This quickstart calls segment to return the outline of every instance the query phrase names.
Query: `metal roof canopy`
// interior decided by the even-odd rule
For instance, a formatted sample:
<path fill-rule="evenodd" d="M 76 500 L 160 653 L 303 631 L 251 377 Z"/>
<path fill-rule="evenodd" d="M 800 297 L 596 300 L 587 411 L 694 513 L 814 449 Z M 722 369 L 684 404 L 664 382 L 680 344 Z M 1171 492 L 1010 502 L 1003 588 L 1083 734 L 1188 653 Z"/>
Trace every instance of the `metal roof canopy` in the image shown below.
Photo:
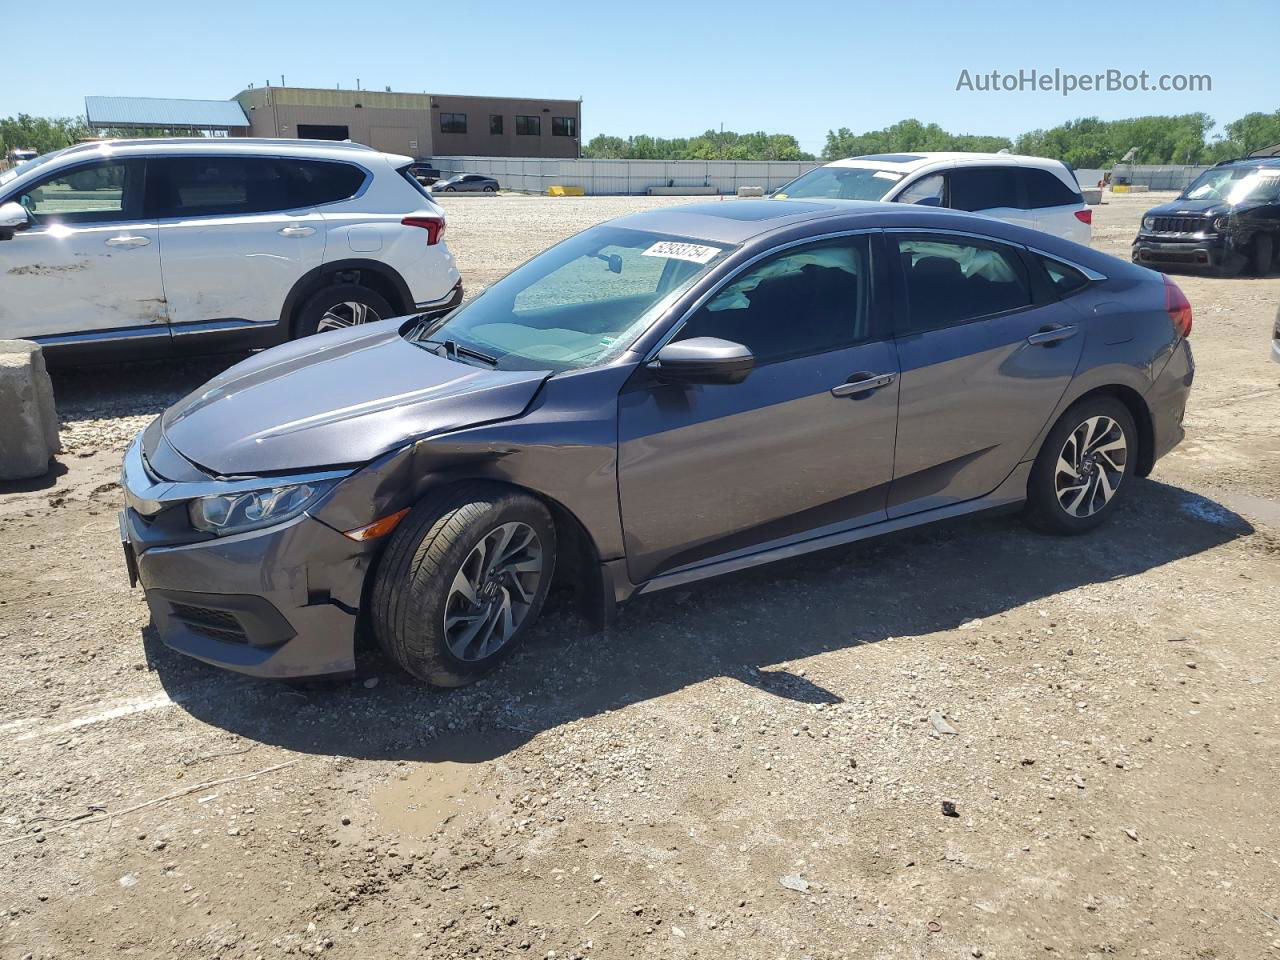
<path fill-rule="evenodd" d="M 251 126 L 239 102 L 223 100 L 197 100 L 139 97 L 115 97 L 87 96 L 85 102 L 88 125 L 93 128 L 114 128 L 137 127 L 144 128 L 225 130 Z"/>

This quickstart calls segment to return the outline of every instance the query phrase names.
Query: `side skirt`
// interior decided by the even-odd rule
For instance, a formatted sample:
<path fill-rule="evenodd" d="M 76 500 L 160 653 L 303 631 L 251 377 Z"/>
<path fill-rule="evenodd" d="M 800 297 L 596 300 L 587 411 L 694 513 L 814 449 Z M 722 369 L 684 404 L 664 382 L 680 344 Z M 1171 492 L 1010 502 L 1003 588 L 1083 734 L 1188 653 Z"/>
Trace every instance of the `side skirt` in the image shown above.
<path fill-rule="evenodd" d="M 616 599 L 620 602 L 631 596 L 647 594 L 738 571 L 939 521 L 1017 504 L 1025 500 L 1028 480 L 1033 461 L 1028 460 L 1018 464 L 1010 475 L 995 491 L 981 498 L 937 508 L 802 541 L 773 546 L 765 543 L 757 552 L 724 560 L 716 560 L 673 571 L 636 586 L 625 577 L 625 560 L 610 563 Z"/>

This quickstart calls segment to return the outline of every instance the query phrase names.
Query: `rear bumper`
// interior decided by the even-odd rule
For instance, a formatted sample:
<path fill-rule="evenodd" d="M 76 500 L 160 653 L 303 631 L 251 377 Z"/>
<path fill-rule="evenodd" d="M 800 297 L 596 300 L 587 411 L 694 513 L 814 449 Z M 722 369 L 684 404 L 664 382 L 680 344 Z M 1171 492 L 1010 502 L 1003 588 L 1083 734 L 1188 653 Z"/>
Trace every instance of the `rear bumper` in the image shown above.
<path fill-rule="evenodd" d="M 159 637 L 169 648 L 217 666 L 258 677 L 295 678 L 349 673 L 353 671 L 355 631 L 362 590 L 371 559 L 370 550 L 305 515 L 280 526 L 224 538 L 177 545 L 148 546 L 144 521 L 128 508 L 121 515 L 122 536 L 136 559 L 138 575 Z"/>
<path fill-rule="evenodd" d="M 1148 408 L 1151 412 L 1153 432 L 1153 464 L 1173 449 L 1185 436 L 1183 421 L 1195 372 L 1195 365 L 1189 342 L 1184 339 L 1179 342 L 1164 369 L 1156 379 L 1147 397 Z"/>
<path fill-rule="evenodd" d="M 453 309 L 462 302 L 465 293 L 460 279 L 454 286 L 448 295 L 442 299 L 415 304 L 415 311 L 428 316 L 440 315 Z"/>

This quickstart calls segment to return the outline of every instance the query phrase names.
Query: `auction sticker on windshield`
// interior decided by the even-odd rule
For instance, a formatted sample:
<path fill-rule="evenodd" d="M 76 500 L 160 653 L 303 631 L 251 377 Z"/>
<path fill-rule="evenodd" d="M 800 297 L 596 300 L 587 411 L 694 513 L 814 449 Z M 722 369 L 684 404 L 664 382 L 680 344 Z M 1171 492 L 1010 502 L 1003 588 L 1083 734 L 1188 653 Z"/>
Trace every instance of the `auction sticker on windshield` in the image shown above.
<path fill-rule="evenodd" d="M 659 241 L 643 252 L 643 256 L 659 257 L 689 261 L 701 264 L 707 264 L 721 252 L 720 248 L 690 243 L 670 241 Z"/>

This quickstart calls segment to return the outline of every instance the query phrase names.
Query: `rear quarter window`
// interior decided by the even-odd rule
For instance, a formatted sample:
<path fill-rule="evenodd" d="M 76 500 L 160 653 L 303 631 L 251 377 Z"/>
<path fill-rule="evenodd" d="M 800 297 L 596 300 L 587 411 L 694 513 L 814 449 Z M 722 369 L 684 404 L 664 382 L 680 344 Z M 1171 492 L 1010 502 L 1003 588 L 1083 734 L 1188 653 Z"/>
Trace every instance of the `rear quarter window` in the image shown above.
<path fill-rule="evenodd" d="M 1011 166 L 994 166 L 990 167 L 963 167 L 955 169 L 949 174 L 950 184 L 950 204 L 953 208 L 971 212 L 1003 207 L 1022 208 L 1017 174 L 1019 168 Z"/>
<path fill-rule="evenodd" d="M 284 160 L 280 162 L 293 181 L 298 206 L 320 205 L 342 201 L 350 198 L 359 192 L 367 177 L 366 171 L 354 165 L 335 161 L 305 160 Z"/>
<path fill-rule="evenodd" d="M 1088 278 L 1080 271 L 1073 267 L 1055 259 L 1041 255 L 1037 255 L 1038 260 L 1045 270 L 1053 288 L 1061 298 L 1083 289 L 1089 282 Z"/>
<path fill-rule="evenodd" d="M 1020 172 L 1027 198 L 1027 206 L 1032 209 L 1083 203 L 1082 196 L 1049 171 L 1035 168 L 1022 168 Z"/>

